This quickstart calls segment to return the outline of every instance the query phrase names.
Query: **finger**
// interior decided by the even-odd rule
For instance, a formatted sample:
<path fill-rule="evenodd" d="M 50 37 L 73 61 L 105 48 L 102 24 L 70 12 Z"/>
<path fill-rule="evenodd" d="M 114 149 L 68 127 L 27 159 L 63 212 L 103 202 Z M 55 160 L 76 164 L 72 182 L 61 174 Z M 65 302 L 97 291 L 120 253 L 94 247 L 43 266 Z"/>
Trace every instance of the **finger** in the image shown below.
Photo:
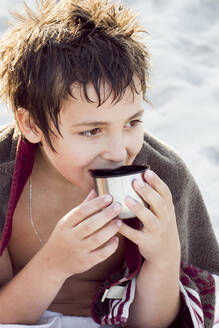
<path fill-rule="evenodd" d="M 101 228 L 111 221 L 117 216 L 118 216 L 121 211 L 122 208 L 120 203 L 118 202 L 114 202 L 114 203 L 106 207 L 99 212 L 83 221 L 77 226 L 77 230 L 81 237 L 81 238 L 85 238 L 94 233 Z"/>
<path fill-rule="evenodd" d="M 100 248 L 90 252 L 94 257 L 94 260 L 91 262 L 95 262 L 97 264 L 104 261 L 105 260 L 113 254 L 117 250 L 119 243 L 119 238 L 114 236 L 114 237 L 111 238 L 104 247 Z"/>
<path fill-rule="evenodd" d="M 149 185 L 158 192 L 163 199 L 164 199 L 167 204 L 168 205 L 172 205 L 172 195 L 169 188 L 165 182 L 154 172 L 150 170 L 147 170 L 144 175 L 144 178 Z"/>
<path fill-rule="evenodd" d="M 123 221 L 119 230 L 119 233 L 133 242 L 138 245 L 138 243 L 140 243 L 143 237 L 143 235 L 142 231 L 137 230 L 132 228 L 125 223 Z"/>
<path fill-rule="evenodd" d="M 98 196 L 97 195 L 97 194 L 95 190 L 96 189 L 92 189 L 88 194 L 86 198 L 84 199 L 83 203 L 84 203 Z"/>
<path fill-rule="evenodd" d="M 127 206 L 131 211 L 133 213 L 138 217 L 143 224 L 145 229 L 146 228 L 149 231 L 151 231 L 155 229 L 158 223 L 158 219 L 151 210 L 133 198 L 129 196 L 127 196 L 125 200 L 125 202 Z"/>
<path fill-rule="evenodd" d="M 112 196 L 105 194 L 107 195 L 103 195 L 82 203 L 80 205 L 73 209 L 65 215 L 62 219 L 65 225 L 71 227 L 75 226 L 85 219 L 99 211 L 108 205 L 112 202 Z"/>
<path fill-rule="evenodd" d="M 167 205 L 165 201 L 157 191 L 153 189 L 150 185 L 139 179 L 136 179 L 133 184 L 133 186 L 135 190 L 146 203 L 150 206 L 150 210 L 158 217 L 156 218 L 162 218 L 165 214 L 166 216 L 167 209 Z"/>
<path fill-rule="evenodd" d="M 83 241 L 83 246 L 87 249 L 91 251 L 96 249 L 104 244 L 109 241 L 112 237 L 117 234 L 121 225 L 121 220 L 116 219 L 114 220 L 113 220 L 101 229 L 96 232 L 85 239 Z"/>

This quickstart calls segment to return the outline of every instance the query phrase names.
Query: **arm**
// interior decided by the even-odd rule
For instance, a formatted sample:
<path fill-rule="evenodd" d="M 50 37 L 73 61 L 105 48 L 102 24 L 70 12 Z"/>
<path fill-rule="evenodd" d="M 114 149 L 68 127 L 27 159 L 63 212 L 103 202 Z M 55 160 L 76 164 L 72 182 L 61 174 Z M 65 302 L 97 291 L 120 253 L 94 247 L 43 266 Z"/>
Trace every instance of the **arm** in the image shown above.
<path fill-rule="evenodd" d="M 180 235 L 181 253 L 182 263 L 180 271 L 180 281 L 178 281 L 180 289 L 180 303 L 179 312 L 174 321 L 174 304 L 172 315 L 173 322 L 169 321 L 170 327 L 181 327 L 185 328 L 198 327 L 213 328 L 214 311 L 215 293 L 214 280 L 210 272 L 218 273 L 218 245 L 215 239 L 208 215 L 197 186 L 194 182 L 189 174 L 187 173 L 189 183 L 184 186 L 182 195 L 175 205 L 178 227 Z M 165 281 L 163 274 L 159 274 L 159 270 L 153 265 L 149 271 L 154 272 L 154 279 L 152 272 L 151 277 L 147 277 L 146 267 L 146 263 L 151 263 L 150 247 L 143 249 L 141 235 L 137 232 L 123 225 L 121 233 L 138 245 L 142 254 L 142 248 L 146 259 L 139 274 L 138 278 L 141 284 L 137 285 L 135 298 L 130 310 L 129 327 L 135 328 L 142 327 L 139 318 L 146 318 L 146 314 L 155 313 L 155 309 L 158 308 L 157 314 L 162 316 L 162 310 L 160 310 L 160 306 L 166 309 L 166 302 L 172 302 L 174 300 L 173 291 L 170 289 L 168 294 L 168 288 L 176 282 L 176 274 L 174 274 L 172 265 L 166 272 L 173 273 L 171 281 L 166 281 L 165 289 L 162 289 L 162 285 Z M 151 216 L 151 213 L 132 208 L 137 217 L 138 216 L 145 226 L 148 224 L 144 216 Z M 149 229 L 145 235 L 145 248 L 147 240 L 150 236 Z M 155 308 L 151 307 L 152 312 L 148 311 L 148 306 L 150 306 L 153 300 Z M 166 242 L 160 250 L 158 243 L 156 247 L 163 255 L 162 251 L 165 247 Z M 136 311 L 141 311 L 138 309 L 142 309 L 139 317 L 135 316 Z M 174 257 L 169 259 L 169 264 L 174 264 Z M 152 298 L 148 297 L 145 293 L 150 291 Z M 163 223 L 165 216 L 159 216 Z M 172 254 L 171 246 L 167 254 Z M 159 281 L 157 285 L 155 281 L 156 276 Z M 162 294 L 164 297 L 164 304 L 162 304 Z M 154 298 L 154 291 L 158 293 Z M 155 233 L 153 240 L 157 239 Z M 162 263 L 162 256 L 159 262 Z M 165 327 L 161 323 L 160 327 Z M 161 295 L 159 296 L 159 288 Z M 154 318 L 158 320 L 156 315 Z M 164 321 L 164 325 L 168 324 Z M 166 238 L 164 233 L 163 238 Z M 194 265 L 188 264 L 193 263 Z"/>
<path fill-rule="evenodd" d="M 5 249 L 0 257 L 0 286 L 2 286 L 12 279 L 13 277 L 13 270 L 11 261 L 9 253 L 7 248 L 5 248 Z"/>
<path fill-rule="evenodd" d="M 42 248 L 19 273 L 0 289 L 0 323 L 34 324 L 38 321 L 55 297 L 66 279 L 75 274 L 81 273 L 88 270 L 97 264 L 105 260 L 115 252 L 118 246 L 118 239 L 113 238 L 118 232 L 119 228 L 118 224 L 119 220 L 113 220 L 119 213 L 121 209 L 115 208 L 111 198 L 107 200 L 104 195 L 98 197 L 91 192 L 83 203 L 66 214 L 58 223 L 52 233 L 48 241 Z"/>
<path fill-rule="evenodd" d="M 49 265 L 47 256 L 45 250 L 41 249 L 31 260 L 16 276 L 4 285 L 0 290 L 0 324 L 8 323 L 13 324 L 13 323 L 22 324 L 32 324 L 36 323 L 53 300 L 60 289 L 64 281 L 63 279 L 58 279 Z"/>
<path fill-rule="evenodd" d="M 144 178 L 147 183 L 142 180 L 143 184 L 139 187 L 135 180 L 133 186 L 135 190 L 145 201 L 150 207 L 148 208 L 137 202 L 130 202 L 126 199 L 126 203 L 130 210 L 143 222 L 143 228 L 139 231 L 132 228 L 124 223 L 119 232 L 137 244 L 142 256 L 146 259 L 143 264 L 137 278 L 135 298 L 130 310 L 130 317 L 128 321 L 128 326 L 139 328 L 161 328 L 168 327 L 174 320 L 178 314 L 180 301 L 179 292 L 180 252 L 180 245 L 173 203 L 170 191 L 166 184 L 154 173 L 150 171 L 146 171 Z"/>
<path fill-rule="evenodd" d="M 179 277 L 178 270 L 173 269 L 170 265 L 159 266 L 155 266 L 145 261 L 137 278 L 136 285 L 136 291 L 134 300 L 130 308 L 128 323 L 128 327 L 144 328 L 148 327 L 152 328 L 163 327 L 161 328 L 168 327 L 178 315 L 180 304 L 180 296 Z"/>

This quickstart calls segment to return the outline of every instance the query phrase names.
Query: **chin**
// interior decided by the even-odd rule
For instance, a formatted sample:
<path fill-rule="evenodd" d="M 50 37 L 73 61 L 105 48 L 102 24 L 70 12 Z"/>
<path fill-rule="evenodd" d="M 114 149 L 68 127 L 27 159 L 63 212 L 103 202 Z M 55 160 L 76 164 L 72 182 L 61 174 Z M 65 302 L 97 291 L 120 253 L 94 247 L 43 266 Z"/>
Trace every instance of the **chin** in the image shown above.
<path fill-rule="evenodd" d="M 86 179 L 85 180 L 83 184 L 81 185 L 80 186 L 81 189 L 85 192 L 89 193 L 91 190 L 92 189 L 96 188 L 95 187 L 94 181 L 91 175 L 89 174 L 88 178 Z"/>

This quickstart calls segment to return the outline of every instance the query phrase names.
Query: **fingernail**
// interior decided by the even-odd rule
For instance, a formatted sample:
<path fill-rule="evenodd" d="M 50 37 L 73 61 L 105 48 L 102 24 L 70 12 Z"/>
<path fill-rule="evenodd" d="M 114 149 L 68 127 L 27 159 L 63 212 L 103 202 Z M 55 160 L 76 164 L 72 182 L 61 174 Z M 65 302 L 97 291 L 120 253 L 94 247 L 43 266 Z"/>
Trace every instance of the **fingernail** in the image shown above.
<path fill-rule="evenodd" d="M 116 220 L 116 224 L 119 228 L 122 224 L 121 220 Z"/>
<path fill-rule="evenodd" d="M 116 212 L 117 211 L 121 209 L 121 204 L 119 202 L 115 202 L 114 206 L 113 204 L 113 208 Z"/>
<path fill-rule="evenodd" d="M 141 179 L 137 179 L 136 182 L 138 187 L 143 188 L 145 185 L 144 181 L 140 178 Z"/>
<path fill-rule="evenodd" d="M 150 170 L 146 170 L 146 178 L 150 179 L 154 177 L 154 173 Z"/>
<path fill-rule="evenodd" d="M 138 204 L 136 200 L 133 198 L 129 196 L 127 196 L 126 199 L 127 203 L 131 206 L 136 206 Z"/>
<path fill-rule="evenodd" d="M 104 198 L 104 203 L 107 204 L 111 202 L 112 200 L 112 196 L 110 195 L 106 195 Z"/>

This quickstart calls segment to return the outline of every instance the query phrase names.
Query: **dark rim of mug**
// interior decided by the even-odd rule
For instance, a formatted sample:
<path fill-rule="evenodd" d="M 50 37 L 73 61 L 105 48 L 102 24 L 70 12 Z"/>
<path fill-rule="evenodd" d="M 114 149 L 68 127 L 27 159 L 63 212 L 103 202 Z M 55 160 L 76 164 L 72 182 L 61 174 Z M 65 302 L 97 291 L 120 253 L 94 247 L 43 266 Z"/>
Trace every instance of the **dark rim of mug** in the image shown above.
<path fill-rule="evenodd" d="M 127 166 L 122 166 L 115 169 L 99 169 L 89 170 L 94 178 L 111 178 L 120 176 L 124 176 L 132 174 L 135 174 L 143 172 L 148 169 L 149 169 L 149 166 L 137 165 L 125 165 Z"/>

